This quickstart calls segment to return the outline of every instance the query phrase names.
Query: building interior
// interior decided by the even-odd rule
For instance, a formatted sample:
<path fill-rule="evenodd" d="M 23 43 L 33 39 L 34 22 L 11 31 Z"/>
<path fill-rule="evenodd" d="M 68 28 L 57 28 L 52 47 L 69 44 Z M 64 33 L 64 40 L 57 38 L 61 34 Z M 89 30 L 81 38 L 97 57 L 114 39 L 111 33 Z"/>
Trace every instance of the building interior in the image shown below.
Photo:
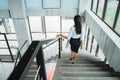
<path fill-rule="evenodd" d="M 120 80 L 120 0 L 0 0 L 0 80 Z M 71 64 L 68 60 L 70 56 L 70 46 L 66 48 L 67 39 L 62 38 L 60 37 L 56 37 L 57 34 L 61 34 L 68 35 L 69 31 L 70 31 L 70 27 L 74 25 L 73 19 L 75 15 L 80 15 L 82 20 L 82 26 L 84 29 L 84 39 L 83 48 L 79 49 L 78 56 L 77 60 L 76 60 L 75 64 Z M 91 60 L 95 60 L 92 63 Z M 105 70 L 102 69 L 105 68 Z"/>

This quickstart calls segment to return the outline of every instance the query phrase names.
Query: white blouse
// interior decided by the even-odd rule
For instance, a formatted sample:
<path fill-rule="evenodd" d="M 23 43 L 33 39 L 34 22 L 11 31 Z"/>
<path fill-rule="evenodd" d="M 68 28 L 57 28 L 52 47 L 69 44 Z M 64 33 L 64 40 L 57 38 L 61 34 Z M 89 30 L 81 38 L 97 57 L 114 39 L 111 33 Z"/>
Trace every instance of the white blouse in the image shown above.
<path fill-rule="evenodd" d="M 72 39 L 70 38 L 76 38 L 74 39 L 80 38 L 80 40 L 84 40 L 84 30 L 82 26 L 82 29 L 81 34 L 77 34 L 75 30 L 75 27 L 73 25 L 70 29 L 68 36 L 68 40 Z"/>

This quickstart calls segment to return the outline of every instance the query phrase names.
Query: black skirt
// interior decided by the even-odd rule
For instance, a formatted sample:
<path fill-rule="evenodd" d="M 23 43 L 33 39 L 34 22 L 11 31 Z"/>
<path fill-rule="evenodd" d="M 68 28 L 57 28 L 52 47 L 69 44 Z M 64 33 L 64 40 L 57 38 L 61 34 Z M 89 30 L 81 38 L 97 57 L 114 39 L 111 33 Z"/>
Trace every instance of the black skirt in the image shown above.
<path fill-rule="evenodd" d="M 70 39 L 71 51 L 78 53 L 78 52 L 80 45 L 80 38 L 75 39 L 73 38 Z"/>

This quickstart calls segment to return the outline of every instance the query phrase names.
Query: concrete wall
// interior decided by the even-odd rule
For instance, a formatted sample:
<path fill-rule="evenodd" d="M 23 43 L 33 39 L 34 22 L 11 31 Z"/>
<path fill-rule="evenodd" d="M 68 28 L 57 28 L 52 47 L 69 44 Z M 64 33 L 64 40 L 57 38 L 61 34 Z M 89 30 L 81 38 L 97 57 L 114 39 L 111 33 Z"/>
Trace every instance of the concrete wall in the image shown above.
<path fill-rule="evenodd" d="M 86 23 L 90 28 L 94 36 L 103 52 L 106 58 L 109 63 L 110 66 L 116 71 L 120 71 L 120 37 L 113 32 L 105 23 L 100 20 L 102 19 L 100 19 L 96 16 L 95 15 L 95 14 L 88 10 L 89 11 L 86 11 L 85 19 Z"/>

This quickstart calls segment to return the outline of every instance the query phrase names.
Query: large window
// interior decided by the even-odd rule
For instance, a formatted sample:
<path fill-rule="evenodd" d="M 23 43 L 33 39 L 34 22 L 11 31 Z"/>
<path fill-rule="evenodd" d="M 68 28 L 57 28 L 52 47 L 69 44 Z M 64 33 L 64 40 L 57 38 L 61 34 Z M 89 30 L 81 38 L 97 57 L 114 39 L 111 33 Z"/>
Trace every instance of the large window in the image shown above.
<path fill-rule="evenodd" d="M 98 16 L 104 21 L 102 22 L 105 22 L 108 26 L 109 27 L 113 30 L 115 30 L 116 34 L 117 32 L 120 37 L 120 11 L 118 15 L 117 12 L 118 14 L 117 9 L 118 11 L 120 4 L 119 6 L 120 2 L 119 0 L 92 0 L 91 7 L 92 5 L 92 9 L 91 10 Z M 119 18 L 116 17 L 117 15 L 118 17 Z M 119 20 L 116 20 L 117 19 Z"/>
<path fill-rule="evenodd" d="M 114 0 L 108 0 L 107 9 L 106 9 L 105 22 L 111 27 L 113 27 L 113 23 L 115 18 L 115 16 L 117 9 L 118 5 L 118 1 Z"/>
<path fill-rule="evenodd" d="M 98 12 L 98 16 L 102 17 L 103 9 L 105 0 L 99 0 Z"/>

